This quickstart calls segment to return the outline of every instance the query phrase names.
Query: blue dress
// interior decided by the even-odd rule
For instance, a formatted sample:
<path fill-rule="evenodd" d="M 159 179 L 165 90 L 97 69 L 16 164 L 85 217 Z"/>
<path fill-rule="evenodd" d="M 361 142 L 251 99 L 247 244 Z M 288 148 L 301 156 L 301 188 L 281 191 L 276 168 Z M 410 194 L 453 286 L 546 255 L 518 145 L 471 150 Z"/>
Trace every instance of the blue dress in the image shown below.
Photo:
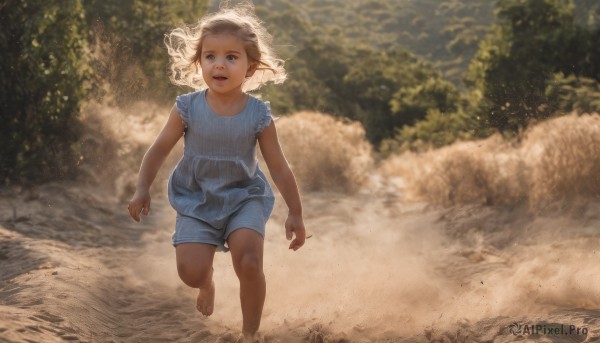
<path fill-rule="evenodd" d="M 256 154 L 257 135 L 271 123 L 271 113 L 268 104 L 252 96 L 248 96 L 247 104 L 240 114 L 229 116 L 221 116 L 212 111 L 206 100 L 206 90 L 181 95 L 176 98 L 176 106 L 185 125 L 183 156 L 169 177 L 168 190 L 169 201 L 178 214 L 178 218 L 190 219 L 203 224 L 208 224 L 212 229 L 225 231 L 232 215 L 239 213 L 244 205 L 251 201 L 253 210 L 244 212 L 244 216 L 257 216 L 240 220 L 244 223 L 262 223 L 264 237 L 264 225 L 271 213 L 274 203 L 273 192 L 265 176 L 258 166 Z M 213 242 L 206 243 L 221 245 L 222 242 Z M 174 237 L 174 245 L 183 241 L 176 242 Z"/>

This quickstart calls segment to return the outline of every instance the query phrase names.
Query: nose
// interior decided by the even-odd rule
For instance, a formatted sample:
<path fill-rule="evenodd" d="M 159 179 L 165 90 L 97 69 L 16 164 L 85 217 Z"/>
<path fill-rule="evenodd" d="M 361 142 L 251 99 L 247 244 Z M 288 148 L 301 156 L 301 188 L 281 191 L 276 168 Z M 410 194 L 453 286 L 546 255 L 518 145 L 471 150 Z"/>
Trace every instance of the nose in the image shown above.
<path fill-rule="evenodd" d="M 223 69 L 225 64 L 225 60 L 221 58 L 217 58 L 219 59 L 216 59 L 215 67 L 218 69 Z"/>

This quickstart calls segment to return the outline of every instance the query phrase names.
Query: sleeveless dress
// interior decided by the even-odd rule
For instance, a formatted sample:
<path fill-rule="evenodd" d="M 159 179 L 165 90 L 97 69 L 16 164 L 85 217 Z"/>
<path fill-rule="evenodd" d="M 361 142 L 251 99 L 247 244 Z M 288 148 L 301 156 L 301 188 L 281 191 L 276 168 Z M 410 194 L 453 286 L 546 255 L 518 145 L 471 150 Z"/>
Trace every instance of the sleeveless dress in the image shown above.
<path fill-rule="evenodd" d="M 250 95 L 242 112 L 232 116 L 221 116 L 212 111 L 206 100 L 206 90 L 177 96 L 176 105 L 185 126 L 183 156 L 170 175 L 168 185 L 168 195 L 171 205 L 177 212 L 178 218 L 173 239 L 174 245 L 188 241 L 203 241 L 203 233 L 181 233 L 177 239 L 178 230 L 216 230 L 221 239 L 217 242 L 210 239 L 206 243 L 223 246 L 229 233 L 238 228 L 229 226 L 232 216 L 241 213 L 241 216 L 250 218 L 237 218 L 235 222 L 261 227 L 249 227 L 260 232 L 264 238 L 264 226 L 273 209 L 274 197 L 272 190 L 265 176 L 258 166 L 256 154 L 257 135 L 271 123 L 271 113 L 268 104 Z M 253 204 L 244 211 L 241 209 L 247 204 Z M 195 227 L 190 229 L 190 223 L 196 223 Z"/>

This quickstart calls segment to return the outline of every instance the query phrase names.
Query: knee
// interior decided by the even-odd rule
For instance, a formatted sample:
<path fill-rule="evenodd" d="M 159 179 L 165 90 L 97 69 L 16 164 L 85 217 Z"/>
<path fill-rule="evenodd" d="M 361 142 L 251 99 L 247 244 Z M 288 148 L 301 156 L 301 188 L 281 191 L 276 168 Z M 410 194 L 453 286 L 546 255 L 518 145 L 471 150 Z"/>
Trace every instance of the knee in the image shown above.
<path fill-rule="evenodd" d="M 212 280 L 212 267 L 200 266 L 196 265 L 192 265 L 184 263 L 178 263 L 177 268 L 180 279 L 187 285 L 194 288 L 199 288 L 207 284 Z"/>
<path fill-rule="evenodd" d="M 258 254 L 253 254 L 249 253 L 251 254 L 246 254 L 241 257 L 238 263 L 238 277 L 241 279 L 245 279 L 249 280 L 254 279 L 261 276 L 263 272 L 262 262 Z"/>

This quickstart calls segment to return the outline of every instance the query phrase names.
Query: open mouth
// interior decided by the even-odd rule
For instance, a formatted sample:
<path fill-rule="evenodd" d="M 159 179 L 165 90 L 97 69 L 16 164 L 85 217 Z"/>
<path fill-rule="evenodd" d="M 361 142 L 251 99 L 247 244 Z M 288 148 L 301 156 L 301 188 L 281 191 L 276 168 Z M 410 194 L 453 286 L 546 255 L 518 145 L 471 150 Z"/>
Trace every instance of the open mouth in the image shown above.
<path fill-rule="evenodd" d="M 218 81 L 222 81 L 227 80 L 227 77 L 221 76 L 215 76 L 212 78 Z"/>

